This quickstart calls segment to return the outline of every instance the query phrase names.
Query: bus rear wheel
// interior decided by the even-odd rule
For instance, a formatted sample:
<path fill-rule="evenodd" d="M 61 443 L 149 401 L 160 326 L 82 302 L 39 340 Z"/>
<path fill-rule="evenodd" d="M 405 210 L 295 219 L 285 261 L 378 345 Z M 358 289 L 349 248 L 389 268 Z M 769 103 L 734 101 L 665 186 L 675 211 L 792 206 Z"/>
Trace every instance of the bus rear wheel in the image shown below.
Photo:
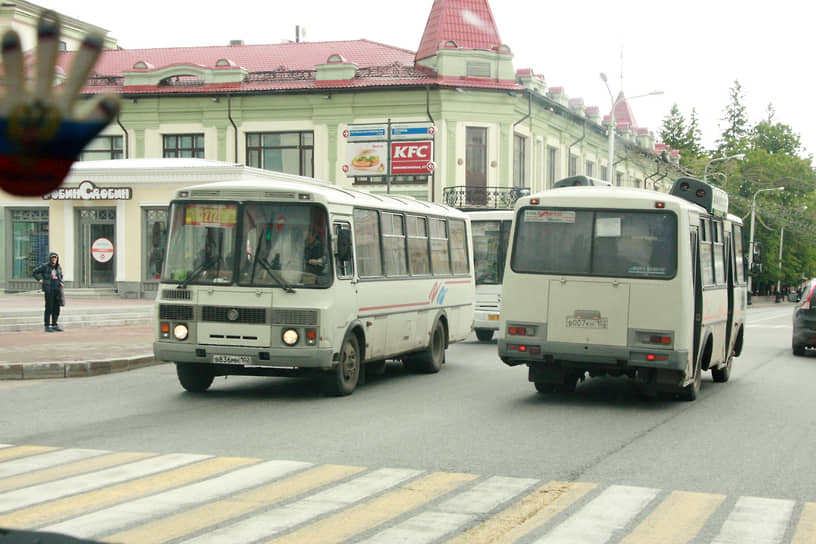
<path fill-rule="evenodd" d="M 689 402 L 696 400 L 701 387 L 702 373 L 701 363 L 699 361 L 695 368 L 695 372 L 693 381 L 682 389 L 679 395 L 681 400 Z"/>
<path fill-rule="evenodd" d="M 484 342 L 488 342 L 493 339 L 494 331 L 491 329 L 475 329 L 476 335 L 479 341 Z"/>
<path fill-rule="evenodd" d="M 351 394 L 355 389 L 359 381 L 361 368 L 359 343 L 356 334 L 349 334 L 343 344 L 338 363 L 334 369 L 326 374 L 324 384 L 324 389 L 325 393 L 331 396 L 346 396 Z"/>
<path fill-rule="evenodd" d="M 408 357 L 405 361 L 405 365 L 407 369 L 413 372 L 424 373 L 438 373 L 445 361 L 445 328 L 441 321 L 437 321 L 432 332 L 430 344 L 427 349 Z"/>
<path fill-rule="evenodd" d="M 176 363 L 177 375 L 180 383 L 185 390 L 195 393 L 200 393 L 206 391 L 214 381 L 215 374 L 214 370 L 210 364 L 188 363 Z"/>

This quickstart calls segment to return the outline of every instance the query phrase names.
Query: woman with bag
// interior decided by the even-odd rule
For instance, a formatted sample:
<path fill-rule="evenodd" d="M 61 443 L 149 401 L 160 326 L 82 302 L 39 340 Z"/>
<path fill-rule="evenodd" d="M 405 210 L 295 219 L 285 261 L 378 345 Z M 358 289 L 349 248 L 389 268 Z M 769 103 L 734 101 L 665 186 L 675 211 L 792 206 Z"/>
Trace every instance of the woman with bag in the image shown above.
<path fill-rule="evenodd" d="M 34 269 L 33 274 L 34 278 L 38 280 L 44 293 L 45 303 L 44 320 L 45 332 L 60 332 L 64 330 L 57 323 L 60 312 L 60 307 L 64 305 L 63 278 L 62 270 L 59 261 L 59 255 L 55 252 L 49 253 L 49 262 L 44 263 Z"/>

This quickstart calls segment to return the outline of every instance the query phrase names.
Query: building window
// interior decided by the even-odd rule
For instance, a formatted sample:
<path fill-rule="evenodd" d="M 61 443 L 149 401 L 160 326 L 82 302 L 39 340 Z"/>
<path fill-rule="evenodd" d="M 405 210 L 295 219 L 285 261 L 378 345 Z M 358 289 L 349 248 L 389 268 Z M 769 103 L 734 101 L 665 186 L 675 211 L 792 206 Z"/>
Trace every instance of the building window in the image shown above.
<path fill-rule="evenodd" d="M 623 182 L 623 173 L 621 172 L 616 172 L 616 185 L 618 186 L 622 186 Z"/>
<path fill-rule="evenodd" d="M 204 134 L 182 134 L 178 135 L 163 135 L 163 158 L 204 158 Z"/>
<path fill-rule="evenodd" d="M 167 237 L 168 215 L 168 208 L 145 208 L 143 212 L 143 237 L 145 244 L 143 263 L 143 279 L 148 281 L 153 280 L 158 280 L 160 276 L 163 264 Z"/>
<path fill-rule="evenodd" d="M 608 174 L 608 170 L 607 166 L 601 166 L 600 170 L 601 172 L 601 179 L 607 181 L 609 180 Z"/>
<path fill-rule="evenodd" d="M 98 136 L 87 145 L 79 155 L 79 160 L 83 161 L 104 160 L 119 159 L 123 158 L 123 136 Z"/>
<path fill-rule="evenodd" d="M 513 186 L 518 187 L 525 187 L 525 156 L 526 140 L 525 136 L 515 135 L 514 136 L 513 176 Z"/>
<path fill-rule="evenodd" d="M 557 148 L 548 145 L 547 150 L 547 180 L 546 178 L 547 188 L 552 188 L 556 180 L 558 174 L 557 161 Z"/>
<path fill-rule="evenodd" d="M 268 170 L 313 177 L 314 132 L 268 132 L 264 133 L 247 133 L 247 165 Z"/>
<path fill-rule="evenodd" d="M 586 161 L 585 166 L 585 175 L 589 177 L 593 177 L 594 173 L 594 163 L 591 161 Z"/>
<path fill-rule="evenodd" d="M 47 208 L 25 208 L 23 209 L 12 209 L 10 213 L 12 236 L 12 279 L 25 279 L 32 278 L 32 270 L 41 263 L 47 262 L 49 250 L 49 214 Z"/>
<path fill-rule="evenodd" d="M 568 176 L 574 176 L 578 174 L 578 167 L 577 169 L 578 161 L 578 157 L 571 154 L 569 160 L 568 172 Z"/>

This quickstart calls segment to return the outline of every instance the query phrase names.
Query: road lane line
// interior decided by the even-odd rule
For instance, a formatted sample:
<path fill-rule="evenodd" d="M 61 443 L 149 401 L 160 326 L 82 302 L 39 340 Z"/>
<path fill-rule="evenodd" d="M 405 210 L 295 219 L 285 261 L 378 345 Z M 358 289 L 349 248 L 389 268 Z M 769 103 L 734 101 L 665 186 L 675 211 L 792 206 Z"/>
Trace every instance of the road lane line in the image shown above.
<path fill-rule="evenodd" d="M 45 483 L 0 494 L 0 512 L 7 512 L 101 488 L 160 472 L 169 470 L 207 458 L 205 455 L 177 454 L 169 454 L 150 458 L 123 465 L 65 479 Z M 0 526 L 14 527 L 7 522 L 14 514 L 0 517 Z"/>
<path fill-rule="evenodd" d="M 533 491 L 522 499 L 486 521 L 448 541 L 446 544 L 509 544 L 517 541 L 530 532 L 546 523 L 598 485 L 593 483 L 580 483 L 550 482 Z"/>
<path fill-rule="evenodd" d="M 711 515 L 725 499 L 725 495 L 676 491 L 670 494 L 656 509 L 625 538 L 619 544 L 684 544 L 695 538 Z"/>
<path fill-rule="evenodd" d="M 425 544 L 435 541 L 456 530 L 471 524 L 480 518 L 477 517 L 485 514 L 517 496 L 536 484 L 539 480 L 494 476 L 457 495 L 446 500 L 431 510 L 423 512 L 391 528 L 385 530 L 365 540 L 360 544 L 388 544 L 395 542 L 417 544 Z"/>
<path fill-rule="evenodd" d="M 392 469 L 386 468 L 372 471 L 349 481 L 327 489 L 293 503 L 269 510 L 234 524 L 226 526 L 184 542 L 199 544 L 222 544 L 226 542 L 250 542 L 271 537 L 293 528 L 300 524 L 348 507 L 355 503 L 381 493 L 419 475 L 421 471 L 405 469 Z"/>
<path fill-rule="evenodd" d="M 295 544 L 319 542 L 323 544 L 336 544 L 364 531 L 370 529 L 423 505 L 478 477 L 474 474 L 437 472 L 407 483 L 399 488 L 365 503 L 356 505 L 294 532 L 268 542 L 268 544 Z M 440 513 L 436 521 L 441 524 L 462 523 L 462 517 L 466 521 L 474 516 L 466 514 L 452 514 Z"/>
<path fill-rule="evenodd" d="M 660 490 L 651 488 L 614 485 L 608 488 L 573 515 L 535 542 L 537 544 L 601 544 L 607 542 L 616 532 L 621 530 L 654 499 Z"/>
<path fill-rule="evenodd" d="M 256 459 L 220 457 L 220 458 L 208 459 L 178 468 L 76 495 L 66 497 L 27 508 L 9 515 L 13 520 L 13 528 L 28 529 L 59 521 L 125 501 L 153 494 L 199 480 L 258 461 Z"/>
<path fill-rule="evenodd" d="M 71 449 L 63 449 L 0 463 L 0 480 L 21 474 L 47 469 L 57 465 L 61 465 L 93 457 L 100 456 L 111 452 L 101 450 L 69 448 Z"/>
<path fill-rule="evenodd" d="M 0 492 L 31 486 L 45 482 L 52 481 L 128 463 L 154 456 L 155 454 L 129 452 L 127 453 L 114 453 L 81 461 L 74 462 L 33 473 L 25 474 L 0 480 Z"/>
<path fill-rule="evenodd" d="M 321 486 L 346 478 L 365 469 L 361 467 L 334 465 L 322 465 L 292 476 L 230 497 L 226 499 L 210 503 L 122 532 L 107 536 L 104 540 L 112 542 L 139 544 L 158 544 L 193 534 L 208 527 L 216 525 L 312 490 Z M 225 482 L 218 487 L 223 496 L 232 495 L 231 482 Z M 165 513 L 178 512 L 188 504 L 175 504 L 171 500 Z M 211 495 L 202 497 L 192 497 L 187 500 L 200 502 L 212 500 Z M 258 480 L 242 487 L 247 487 L 269 479 L 258 478 Z M 145 516 L 153 516 L 148 510 Z"/>
<path fill-rule="evenodd" d="M 751 497 L 741 497 L 726 520 L 720 532 L 711 544 L 728 544 L 736 542 L 743 544 L 775 544 L 783 541 L 788 522 L 791 516 L 795 502 L 791 500 L 786 500 Z"/>
<path fill-rule="evenodd" d="M 0 449 L 0 461 L 3 461 L 20 457 L 38 454 L 59 449 L 55 447 L 33 446 L 8 446 L 10 447 Z"/>
<path fill-rule="evenodd" d="M 816 544 L 816 503 L 812 502 L 808 502 L 803 506 L 803 510 L 793 538 L 791 544 Z"/>

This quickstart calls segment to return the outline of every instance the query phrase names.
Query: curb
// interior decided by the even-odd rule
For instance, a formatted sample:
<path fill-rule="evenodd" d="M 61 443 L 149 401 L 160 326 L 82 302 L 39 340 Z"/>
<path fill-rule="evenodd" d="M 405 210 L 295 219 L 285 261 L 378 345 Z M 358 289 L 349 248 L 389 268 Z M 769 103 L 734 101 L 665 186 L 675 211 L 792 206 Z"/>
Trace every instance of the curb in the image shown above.
<path fill-rule="evenodd" d="M 16 363 L 0 364 L 0 380 L 15 380 L 82 377 L 87 377 L 126 371 L 167 363 L 156 359 L 153 355 L 90 361 L 72 361 L 49 363 Z"/>

